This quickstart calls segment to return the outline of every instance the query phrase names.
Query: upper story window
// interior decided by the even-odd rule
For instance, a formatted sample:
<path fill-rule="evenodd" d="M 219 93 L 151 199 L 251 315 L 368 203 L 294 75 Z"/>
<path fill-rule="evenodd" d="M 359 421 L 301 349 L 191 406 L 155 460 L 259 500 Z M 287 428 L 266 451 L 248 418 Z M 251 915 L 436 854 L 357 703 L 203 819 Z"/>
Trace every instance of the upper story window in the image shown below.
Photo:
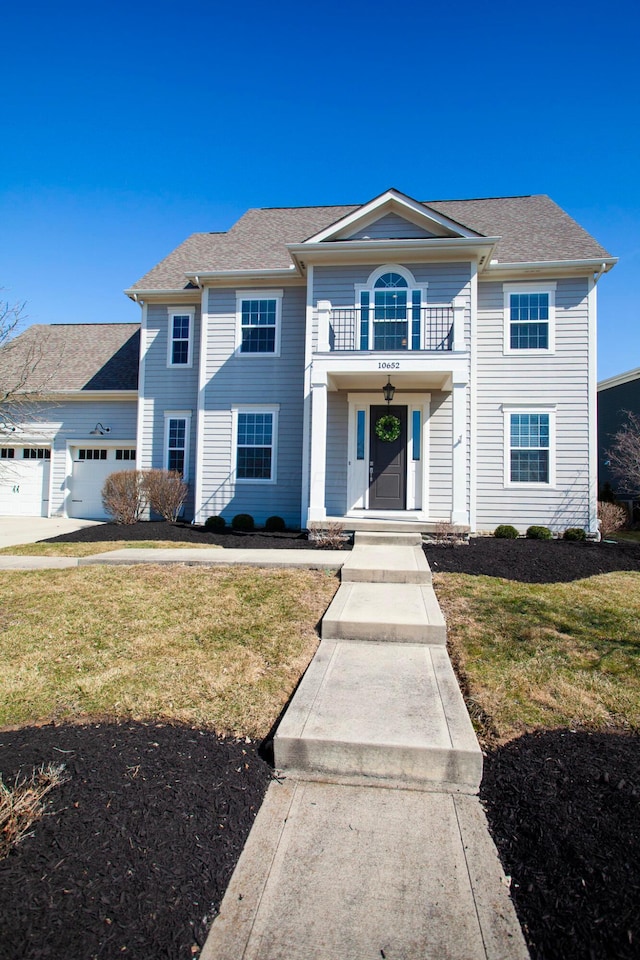
<path fill-rule="evenodd" d="M 237 335 L 238 353 L 245 355 L 278 355 L 280 348 L 280 335 L 282 291 L 255 290 L 239 292 L 237 296 Z"/>
<path fill-rule="evenodd" d="M 541 285 L 504 284 L 504 353 L 519 353 L 528 354 L 533 351 L 548 353 L 554 352 L 555 346 L 555 282 Z"/>
<path fill-rule="evenodd" d="M 359 349 L 364 350 L 421 350 L 422 338 L 421 310 L 423 298 L 423 290 L 417 287 L 411 273 L 402 267 L 383 267 L 373 273 L 367 286 L 359 288 L 360 325 L 359 334 Z"/>
<path fill-rule="evenodd" d="M 193 329 L 195 312 L 193 308 L 172 308 L 168 308 L 169 320 L 168 355 L 167 362 L 168 366 L 192 367 L 192 362 Z"/>

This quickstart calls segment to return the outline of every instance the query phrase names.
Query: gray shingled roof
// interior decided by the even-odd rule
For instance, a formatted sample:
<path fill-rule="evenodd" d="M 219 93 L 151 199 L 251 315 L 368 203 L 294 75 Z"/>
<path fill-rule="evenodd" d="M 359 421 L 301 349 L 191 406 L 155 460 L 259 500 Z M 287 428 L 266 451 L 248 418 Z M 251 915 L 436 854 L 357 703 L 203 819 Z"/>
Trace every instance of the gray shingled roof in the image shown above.
<path fill-rule="evenodd" d="M 185 272 L 275 269 L 287 269 L 292 261 L 286 247 L 286 243 L 300 243 L 358 209 L 358 205 L 347 206 L 251 209 L 226 233 L 198 233 L 191 236 L 159 264 L 132 286 L 132 290 L 174 290 L 188 288 Z M 484 236 L 501 236 L 494 256 L 503 262 L 554 261 L 608 257 L 608 252 L 546 195 L 464 200 L 430 201 L 423 204 Z"/>
<path fill-rule="evenodd" d="M 26 391 L 44 392 L 96 390 L 136 390 L 138 382 L 139 342 L 139 323 L 121 324 L 68 324 L 34 325 L 0 348 L 0 390 L 13 390 L 22 380 L 26 370 L 27 376 L 22 388 Z"/>

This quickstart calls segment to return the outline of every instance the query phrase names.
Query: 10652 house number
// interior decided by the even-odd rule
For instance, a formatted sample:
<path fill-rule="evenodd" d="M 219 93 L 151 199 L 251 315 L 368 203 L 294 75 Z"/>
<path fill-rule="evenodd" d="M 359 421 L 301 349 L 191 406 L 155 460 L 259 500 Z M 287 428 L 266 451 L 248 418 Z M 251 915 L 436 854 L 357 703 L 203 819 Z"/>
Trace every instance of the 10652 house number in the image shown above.
<path fill-rule="evenodd" d="M 400 361 L 380 361 L 378 365 L 379 369 L 389 370 L 393 369 L 395 370 L 400 368 Z"/>

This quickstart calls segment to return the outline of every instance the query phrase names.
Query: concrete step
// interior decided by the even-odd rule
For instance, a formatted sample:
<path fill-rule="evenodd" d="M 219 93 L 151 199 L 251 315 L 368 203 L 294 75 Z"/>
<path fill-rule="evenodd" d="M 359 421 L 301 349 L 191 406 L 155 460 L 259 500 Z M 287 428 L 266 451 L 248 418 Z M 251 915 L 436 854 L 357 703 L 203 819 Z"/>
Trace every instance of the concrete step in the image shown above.
<path fill-rule="evenodd" d="M 323 618 L 321 629 L 323 639 L 438 644 L 446 644 L 446 624 L 431 584 L 373 583 L 348 582 L 342 584 Z"/>
<path fill-rule="evenodd" d="M 419 787 L 477 792 L 482 774 L 482 755 L 446 651 L 444 646 L 323 640 L 279 726 L 274 742 L 275 766 L 289 775 L 349 782 L 388 782 Z"/>
<path fill-rule="evenodd" d="M 422 548 L 418 546 L 380 545 L 356 545 L 343 565 L 341 577 L 342 582 L 397 583 L 431 583 L 431 572 Z"/>
<path fill-rule="evenodd" d="M 354 534 L 354 544 L 360 546 L 407 546 L 411 547 L 416 546 L 422 546 L 422 535 L 418 532 L 382 532 L 356 531 Z"/>

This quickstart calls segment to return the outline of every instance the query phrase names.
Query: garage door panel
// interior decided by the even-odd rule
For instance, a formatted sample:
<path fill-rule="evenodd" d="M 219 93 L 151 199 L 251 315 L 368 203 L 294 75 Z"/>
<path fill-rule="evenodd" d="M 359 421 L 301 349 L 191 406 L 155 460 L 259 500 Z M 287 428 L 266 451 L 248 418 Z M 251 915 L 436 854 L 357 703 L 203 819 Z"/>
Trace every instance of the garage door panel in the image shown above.
<path fill-rule="evenodd" d="M 101 493 L 105 481 L 110 474 L 124 470 L 135 469 L 135 447 L 100 448 L 80 447 L 72 448 L 72 475 L 70 505 L 68 511 L 69 515 L 77 518 L 102 520 L 109 519 L 103 507 Z"/>
<path fill-rule="evenodd" d="M 11 516 L 48 516 L 50 464 L 50 450 L 46 448 L 14 447 L 4 447 L 0 460 L 0 515 Z"/>

